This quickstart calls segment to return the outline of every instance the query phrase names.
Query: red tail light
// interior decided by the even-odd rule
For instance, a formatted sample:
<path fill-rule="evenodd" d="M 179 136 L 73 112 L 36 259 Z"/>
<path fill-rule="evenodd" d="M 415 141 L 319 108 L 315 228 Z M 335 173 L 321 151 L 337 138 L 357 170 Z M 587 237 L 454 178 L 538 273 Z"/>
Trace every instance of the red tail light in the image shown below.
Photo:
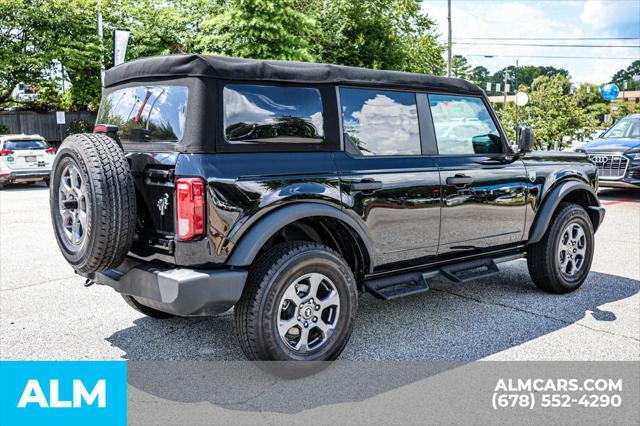
<path fill-rule="evenodd" d="M 94 132 L 97 133 L 106 133 L 107 131 L 108 130 L 106 125 L 96 125 L 94 128 Z"/>
<path fill-rule="evenodd" d="M 52 155 L 56 153 L 55 149 L 53 148 L 47 148 L 45 152 L 49 154 L 53 154 Z"/>
<path fill-rule="evenodd" d="M 199 178 L 180 178 L 176 180 L 176 200 L 177 228 L 178 238 L 181 240 L 191 240 L 203 235 L 204 233 L 205 197 L 203 180 Z"/>
<path fill-rule="evenodd" d="M 3 149 L 1 150 L 0 151 L 0 156 L 7 156 L 13 154 L 13 150 Z"/>

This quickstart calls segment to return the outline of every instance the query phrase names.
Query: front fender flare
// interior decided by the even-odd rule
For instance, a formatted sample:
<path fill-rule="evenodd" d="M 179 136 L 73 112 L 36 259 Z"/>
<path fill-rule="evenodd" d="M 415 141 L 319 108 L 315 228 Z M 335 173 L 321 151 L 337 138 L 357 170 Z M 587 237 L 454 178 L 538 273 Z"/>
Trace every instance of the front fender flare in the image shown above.
<path fill-rule="evenodd" d="M 575 180 L 569 180 L 560 183 L 554 188 L 550 192 L 543 201 L 542 205 L 539 209 L 529 234 L 527 244 L 531 244 L 539 242 L 545 234 L 551 222 L 552 217 L 558 206 L 566 196 L 575 191 L 586 191 L 589 195 L 590 204 L 587 211 L 592 220 L 594 227 L 596 231 L 604 216 L 604 209 L 600 206 L 597 195 L 592 187 L 583 182 Z"/>
<path fill-rule="evenodd" d="M 240 239 L 238 243 L 232 251 L 226 264 L 232 266 L 246 267 L 251 265 L 262 247 L 276 232 L 285 226 L 298 220 L 305 218 L 321 216 L 335 218 L 347 224 L 359 237 L 363 242 L 370 260 L 370 268 L 373 268 L 374 254 L 372 245 L 366 231 L 353 218 L 337 208 L 318 203 L 299 203 L 280 208 L 262 218 L 247 231 Z"/>

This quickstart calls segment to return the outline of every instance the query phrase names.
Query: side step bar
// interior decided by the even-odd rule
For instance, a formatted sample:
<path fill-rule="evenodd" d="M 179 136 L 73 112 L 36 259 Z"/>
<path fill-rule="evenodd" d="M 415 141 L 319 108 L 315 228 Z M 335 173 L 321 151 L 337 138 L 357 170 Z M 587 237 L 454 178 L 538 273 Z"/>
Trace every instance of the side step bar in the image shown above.
<path fill-rule="evenodd" d="M 483 258 L 455 264 L 450 264 L 421 271 L 370 279 L 363 282 L 364 287 L 377 298 L 388 300 L 423 292 L 429 289 L 426 279 L 435 277 L 441 274 L 448 279 L 456 283 L 463 283 L 497 274 L 499 270 L 497 264 L 523 258 L 525 253 L 517 253 L 495 258 Z"/>
<path fill-rule="evenodd" d="M 416 273 L 403 274 L 365 281 L 364 286 L 376 297 L 382 299 L 389 300 L 401 297 L 420 293 L 429 290 L 428 284 L 421 273 L 415 272 Z"/>
<path fill-rule="evenodd" d="M 499 272 L 499 268 L 493 259 L 481 259 L 447 266 L 440 268 L 441 274 L 453 282 L 462 283 L 494 275 Z"/>

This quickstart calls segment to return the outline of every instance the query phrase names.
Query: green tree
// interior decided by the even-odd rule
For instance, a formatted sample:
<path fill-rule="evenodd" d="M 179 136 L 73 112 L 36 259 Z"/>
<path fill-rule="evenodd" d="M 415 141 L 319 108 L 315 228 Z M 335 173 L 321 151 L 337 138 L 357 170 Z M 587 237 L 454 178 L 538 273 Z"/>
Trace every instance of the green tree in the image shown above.
<path fill-rule="evenodd" d="M 483 66 L 477 66 L 470 70 L 469 75 L 469 79 L 476 83 L 483 83 L 489 81 L 491 74 L 489 70 Z"/>
<path fill-rule="evenodd" d="M 37 84 L 47 79 L 48 76 L 46 72 L 51 66 L 54 56 L 53 52 L 57 48 L 56 41 L 56 31 L 49 24 L 52 19 L 49 15 L 49 8 L 45 0 L 0 0 L 0 104 L 7 102 L 15 86 L 22 82 L 33 84 Z"/>
<path fill-rule="evenodd" d="M 536 147 L 552 149 L 556 142 L 562 147 L 563 137 L 568 136 L 572 138 L 592 131 L 597 128 L 597 121 L 577 105 L 576 97 L 567 90 L 569 82 L 565 76 L 557 75 L 553 77 L 543 76 L 537 77 L 533 82 L 531 88 L 524 86 L 520 88 L 529 94 L 529 102 L 526 106 L 518 108 L 518 121 L 534 129 L 536 137 Z M 501 121 L 508 133 L 511 140 L 515 140 L 516 116 L 516 105 L 510 104 L 505 108 L 499 110 Z"/>
<path fill-rule="evenodd" d="M 230 0 L 222 14 L 210 17 L 204 24 L 204 30 L 210 34 L 200 39 L 200 46 L 204 51 L 216 54 L 249 58 L 312 61 L 316 58 L 311 52 L 310 37 L 314 32 L 315 21 L 294 8 L 293 0 Z"/>
<path fill-rule="evenodd" d="M 634 80 L 634 77 L 638 78 L 640 75 L 640 59 L 633 62 L 630 66 L 625 69 L 621 69 L 614 74 L 610 82 L 619 85 L 620 90 L 624 90 L 624 81 L 627 81 L 627 90 L 640 90 L 640 80 Z"/>
<path fill-rule="evenodd" d="M 443 46 L 438 43 L 434 22 L 420 11 L 420 1 L 413 0 L 328 0 L 321 16 L 321 26 L 323 35 L 321 39 L 321 59 L 325 62 L 378 69 L 398 70 L 436 74 L 440 74 L 444 71 Z"/>
<path fill-rule="evenodd" d="M 470 78 L 470 73 L 471 67 L 468 63 L 468 60 L 464 56 L 458 55 L 452 55 L 452 62 L 451 69 L 453 78 L 454 77 L 466 79 Z"/>
<path fill-rule="evenodd" d="M 534 80 L 539 76 L 553 77 L 557 75 L 563 75 L 568 81 L 570 78 L 569 72 L 567 70 L 550 66 L 531 66 L 533 65 L 519 66 L 511 65 L 494 73 L 490 80 L 494 83 L 503 83 L 504 79 L 504 72 L 508 73 L 509 77 L 508 81 L 515 90 L 517 84 L 518 88 L 520 85 L 531 86 Z"/>

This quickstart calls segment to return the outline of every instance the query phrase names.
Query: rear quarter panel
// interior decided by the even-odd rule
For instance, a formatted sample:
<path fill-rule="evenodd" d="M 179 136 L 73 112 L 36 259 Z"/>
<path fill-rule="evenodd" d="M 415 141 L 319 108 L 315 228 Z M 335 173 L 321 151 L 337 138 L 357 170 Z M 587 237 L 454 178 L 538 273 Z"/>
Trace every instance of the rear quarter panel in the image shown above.
<path fill-rule="evenodd" d="M 175 171 L 177 176 L 203 177 L 207 183 L 207 236 L 213 244 L 215 251 L 213 262 L 219 263 L 224 262 L 238 240 L 251 225 L 268 213 L 284 205 L 304 201 L 313 201 L 333 205 L 340 210 L 340 191 L 339 180 L 331 153 L 327 152 L 283 153 L 253 153 L 181 154 L 178 158 Z"/>
<path fill-rule="evenodd" d="M 587 154 L 571 152 L 539 151 L 527 153 L 522 157 L 529 177 L 529 188 L 527 201 L 526 220 L 523 239 L 527 240 L 536 215 L 549 192 L 562 182 L 571 179 L 581 181 L 597 189 L 597 167 L 588 159 Z"/>

